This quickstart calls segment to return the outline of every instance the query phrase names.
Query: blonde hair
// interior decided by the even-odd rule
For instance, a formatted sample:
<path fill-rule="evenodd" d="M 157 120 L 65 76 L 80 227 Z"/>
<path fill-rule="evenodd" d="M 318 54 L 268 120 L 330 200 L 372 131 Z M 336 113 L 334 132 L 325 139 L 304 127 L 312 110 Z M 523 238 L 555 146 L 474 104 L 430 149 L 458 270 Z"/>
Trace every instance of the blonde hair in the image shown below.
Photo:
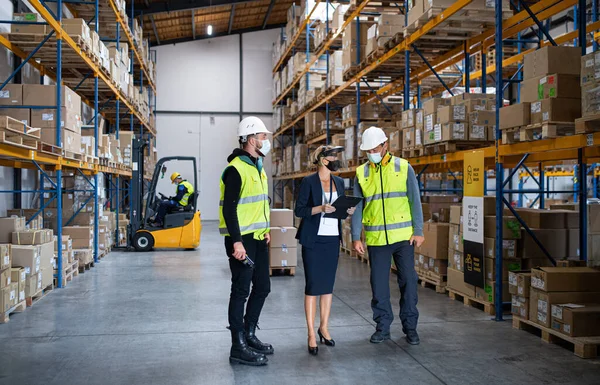
<path fill-rule="evenodd" d="M 310 155 L 310 159 L 309 159 L 311 163 L 316 165 L 320 165 L 320 160 L 319 155 L 324 151 L 330 150 L 334 148 L 334 146 L 328 145 L 321 145 Z"/>

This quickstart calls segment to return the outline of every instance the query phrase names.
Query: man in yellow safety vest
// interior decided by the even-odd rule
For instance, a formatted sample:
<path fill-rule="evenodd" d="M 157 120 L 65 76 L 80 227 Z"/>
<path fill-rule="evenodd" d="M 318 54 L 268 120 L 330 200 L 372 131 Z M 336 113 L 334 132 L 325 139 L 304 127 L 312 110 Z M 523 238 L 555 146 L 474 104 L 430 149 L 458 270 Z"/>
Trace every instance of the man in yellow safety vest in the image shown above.
<path fill-rule="evenodd" d="M 271 144 L 267 136 L 269 132 L 262 121 L 256 117 L 249 117 L 242 120 L 238 127 L 238 136 L 241 148 L 235 149 L 228 159 L 229 164 L 223 172 L 220 183 L 220 218 L 219 231 L 225 238 L 225 246 L 229 261 L 232 279 L 228 316 L 232 339 L 230 362 L 256 366 L 266 365 L 268 361 L 265 355 L 274 353 L 273 346 L 260 341 L 255 334 L 260 314 L 266 298 L 270 291 L 269 257 L 268 244 L 270 240 L 270 214 L 267 176 L 263 166 L 263 158 L 270 152 Z M 244 303 L 248 301 L 244 316 Z M 252 292 L 249 291 L 252 282 Z"/>
<path fill-rule="evenodd" d="M 419 337 L 416 331 L 418 319 L 417 300 L 417 283 L 418 279 L 414 266 L 414 246 L 419 246 L 424 242 L 423 231 L 423 217 L 418 183 L 413 169 L 406 160 L 395 156 L 388 152 L 388 139 L 382 129 L 377 127 L 370 127 L 363 133 L 360 150 L 367 153 L 369 161 L 357 168 L 353 195 L 364 197 L 364 201 L 358 205 L 352 219 L 352 239 L 355 250 L 361 255 L 365 253 L 365 248 L 361 238 L 361 231 L 364 225 L 365 235 L 371 270 L 372 304 L 373 320 L 377 323 L 376 331 L 369 340 L 373 343 L 380 343 L 390 338 L 390 325 L 394 319 L 390 299 L 390 289 L 389 285 L 391 262 L 393 257 L 398 272 L 397 279 L 401 294 L 400 305 L 400 320 L 408 343 L 415 345 L 420 343 Z"/>
<path fill-rule="evenodd" d="M 181 177 L 181 176 L 178 172 L 174 172 L 170 178 L 172 183 L 177 185 L 176 195 L 164 200 L 160 202 L 154 225 L 159 227 L 163 226 L 164 219 L 167 213 L 168 213 L 177 207 L 187 207 L 189 198 L 194 192 L 194 186 L 189 182 Z"/>

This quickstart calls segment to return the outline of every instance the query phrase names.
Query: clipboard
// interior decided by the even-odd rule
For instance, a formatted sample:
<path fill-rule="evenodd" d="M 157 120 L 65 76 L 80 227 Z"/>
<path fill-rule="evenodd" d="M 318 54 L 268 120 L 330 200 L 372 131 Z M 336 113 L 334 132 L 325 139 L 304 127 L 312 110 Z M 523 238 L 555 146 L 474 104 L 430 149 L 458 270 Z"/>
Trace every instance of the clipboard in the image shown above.
<path fill-rule="evenodd" d="M 336 211 L 332 213 L 328 213 L 323 216 L 326 218 L 334 218 L 342 220 L 346 219 L 348 216 L 347 210 L 358 205 L 364 198 L 355 196 L 343 195 L 338 198 L 332 205 L 336 208 Z"/>

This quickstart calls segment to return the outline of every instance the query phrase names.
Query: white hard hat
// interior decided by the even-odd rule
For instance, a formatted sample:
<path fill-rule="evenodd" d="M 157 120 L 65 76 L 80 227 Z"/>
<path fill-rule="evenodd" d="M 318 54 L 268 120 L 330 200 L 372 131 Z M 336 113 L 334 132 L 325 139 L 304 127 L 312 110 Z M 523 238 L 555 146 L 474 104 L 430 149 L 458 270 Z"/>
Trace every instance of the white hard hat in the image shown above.
<path fill-rule="evenodd" d="M 386 135 L 382 129 L 378 127 L 372 126 L 365 130 L 362 135 L 362 142 L 360 148 L 361 151 L 367 151 L 371 150 L 375 148 L 381 144 L 387 141 L 388 139 Z"/>
<path fill-rule="evenodd" d="M 262 120 L 257 117 L 251 116 L 246 118 L 245 118 L 239 123 L 238 128 L 238 137 L 246 137 L 253 134 L 264 133 L 269 134 L 271 133 L 266 127 Z"/>

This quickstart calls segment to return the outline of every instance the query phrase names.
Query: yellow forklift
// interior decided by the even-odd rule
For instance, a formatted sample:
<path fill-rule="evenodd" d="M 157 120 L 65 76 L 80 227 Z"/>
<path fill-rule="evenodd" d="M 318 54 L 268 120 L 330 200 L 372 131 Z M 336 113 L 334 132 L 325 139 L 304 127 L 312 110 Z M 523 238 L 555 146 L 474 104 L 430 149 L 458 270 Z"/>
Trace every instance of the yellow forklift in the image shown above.
<path fill-rule="evenodd" d="M 128 248 L 138 251 L 149 251 L 155 248 L 180 248 L 188 250 L 192 250 L 198 247 L 200 243 L 201 225 L 201 216 L 197 206 L 198 195 L 197 182 L 197 166 L 195 157 L 178 156 L 161 158 L 156 164 L 150 184 L 145 190 L 144 171 L 144 150 L 147 145 L 147 141 L 140 139 L 134 139 L 132 148 L 133 164 L 131 194 L 130 202 L 132 206 L 132 210 L 128 232 Z M 188 169 L 191 162 L 193 170 L 193 179 L 194 193 L 189 197 L 187 206 L 179 207 L 165 216 L 162 227 L 157 227 L 151 219 L 156 215 L 161 199 L 168 199 L 160 192 L 158 197 L 156 190 L 159 179 L 163 179 L 167 169 L 167 164 L 171 165 L 176 164 L 180 170 L 185 163 Z"/>

